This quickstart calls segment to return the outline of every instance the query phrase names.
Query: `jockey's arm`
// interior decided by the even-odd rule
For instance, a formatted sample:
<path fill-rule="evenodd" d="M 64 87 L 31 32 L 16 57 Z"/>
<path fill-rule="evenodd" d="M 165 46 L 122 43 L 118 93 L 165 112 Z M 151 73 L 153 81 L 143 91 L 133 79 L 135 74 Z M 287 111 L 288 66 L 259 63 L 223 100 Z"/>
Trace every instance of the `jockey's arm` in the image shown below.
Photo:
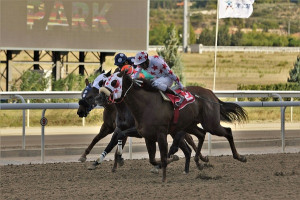
<path fill-rule="evenodd" d="M 175 75 L 170 68 L 165 62 L 163 65 L 163 67 L 164 73 L 168 76 L 173 80 L 176 82 L 176 83 L 180 88 L 181 89 L 185 88 L 184 87 L 180 81 L 178 77 L 178 76 Z"/>
<path fill-rule="evenodd" d="M 137 71 L 134 76 L 133 79 L 137 79 L 138 78 L 140 73 L 141 73 L 142 69 L 143 68 L 137 67 L 136 69 Z"/>

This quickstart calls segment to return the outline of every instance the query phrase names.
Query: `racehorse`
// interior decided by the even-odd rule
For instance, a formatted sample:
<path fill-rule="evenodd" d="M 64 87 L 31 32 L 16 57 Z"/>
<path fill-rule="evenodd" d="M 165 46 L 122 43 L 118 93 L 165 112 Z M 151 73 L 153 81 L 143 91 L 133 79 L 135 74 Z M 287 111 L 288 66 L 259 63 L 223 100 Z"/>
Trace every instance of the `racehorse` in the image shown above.
<path fill-rule="evenodd" d="M 137 137 L 141 137 L 137 132 L 134 126 L 134 120 L 130 112 L 125 105 L 121 103 L 122 104 L 109 104 L 101 105 L 104 107 L 103 118 L 104 123 L 101 127 L 100 131 L 97 136 L 93 139 L 91 143 L 78 160 L 82 162 L 86 161 L 86 157 L 97 142 L 109 134 L 114 132 L 112 139 L 105 150 L 101 155 L 99 160 L 93 163 L 94 164 L 88 168 L 93 170 L 116 145 L 118 141 L 122 143 L 122 149 L 126 142 L 127 136 Z M 80 117 L 86 117 L 95 105 L 94 97 L 99 94 L 98 88 L 92 87 L 86 79 L 86 87 L 82 93 L 82 98 L 79 102 L 79 107 L 77 113 Z M 188 173 L 189 166 L 189 162 L 191 155 L 191 151 L 187 145 L 183 141 L 178 143 L 173 143 L 169 155 L 169 157 L 173 151 L 175 153 L 174 149 L 178 146 L 182 149 L 185 155 L 186 159 L 185 172 Z M 114 165 L 111 171 L 115 171 L 117 167 L 117 162 L 119 165 L 123 165 L 123 160 L 121 156 L 116 152 Z M 192 147 L 196 152 L 197 148 L 192 138 L 189 134 L 185 134 L 185 139 Z M 203 157 L 200 153 L 200 159 L 204 161 L 204 162 L 208 162 L 208 157 Z M 101 79 L 96 81 L 98 81 L 100 86 L 102 86 L 103 82 Z M 122 138 L 119 137 L 121 132 L 126 130 L 126 132 L 123 132 Z M 109 75 L 102 72 L 106 77 Z"/>
<path fill-rule="evenodd" d="M 198 98 L 193 103 L 186 105 L 184 109 L 180 110 L 180 114 L 178 122 L 175 125 L 172 120 L 174 107 L 169 102 L 163 101 L 161 96 L 151 85 L 150 81 L 146 80 L 134 80 L 124 72 L 120 72 L 112 75 L 105 84 L 105 87 L 101 87 L 99 96 L 96 99 L 96 103 L 103 101 L 103 99 L 108 99 L 111 101 L 124 101 L 133 115 L 135 119 L 137 130 L 145 139 L 149 156 L 150 164 L 157 165 L 158 161 L 155 160 L 156 144 L 158 141 L 161 159 L 161 165 L 163 173 L 162 182 L 166 181 L 166 168 L 168 163 L 167 146 L 167 134 L 177 133 L 184 130 L 185 131 L 194 134 L 198 137 L 199 142 L 195 157 L 198 158 L 203 144 L 206 131 L 214 135 L 223 136 L 229 141 L 234 158 L 242 162 L 246 162 L 246 158 L 238 153 L 235 147 L 232 133 L 230 128 L 225 128 L 220 125 L 220 120 L 229 121 L 243 121 L 247 119 L 247 115 L 243 108 L 233 103 L 225 103 L 220 100 L 209 90 L 199 87 L 187 87 L 187 90 L 193 93 Z M 196 124 L 201 123 L 204 130 L 200 129 Z"/>

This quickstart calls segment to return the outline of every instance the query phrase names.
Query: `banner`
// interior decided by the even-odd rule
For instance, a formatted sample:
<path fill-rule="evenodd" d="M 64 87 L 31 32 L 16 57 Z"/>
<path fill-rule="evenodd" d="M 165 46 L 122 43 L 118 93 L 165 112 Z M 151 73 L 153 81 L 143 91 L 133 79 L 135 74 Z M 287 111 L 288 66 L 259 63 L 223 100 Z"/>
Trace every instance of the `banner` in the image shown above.
<path fill-rule="evenodd" d="M 254 0 L 219 0 L 219 18 L 249 18 L 251 15 L 253 11 L 253 7 L 252 5 L 254 2 Z"/>

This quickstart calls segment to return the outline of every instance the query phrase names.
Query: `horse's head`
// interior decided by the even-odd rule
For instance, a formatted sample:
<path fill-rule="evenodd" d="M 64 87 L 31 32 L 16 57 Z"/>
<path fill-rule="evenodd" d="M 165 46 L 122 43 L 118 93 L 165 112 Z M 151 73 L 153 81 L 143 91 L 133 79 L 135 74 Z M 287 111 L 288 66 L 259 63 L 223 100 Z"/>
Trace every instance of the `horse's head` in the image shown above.
<path fill-rule="evenodd" d="M 96 98 L 96 104 L 101 105 L 109 103 L 113 103 L 116 101 L 120 101 L 126 94 L 126 93 L 131 89 L 127 87 L 128 83 L 124 85 L 124 82 L 128 82 L 132 83 L 132 79 L 131 78 L 127 73 L 127 71 L 123 71 L 121 72 L 117 72 L 110 76 L 105 83 L 104 86 L 99 89 L 99 94 Z"/>
<path fill-rule="evenodd" d="M 93 82 L 93 84 L 90 84 L 88 80 L 86 78 L 86 86 L 82 93 L 81 97 L 82 97 L 79 101 L 79 107 L 77 111 L 78 116 L 81 117 L 86 117 L 89 113 L 96 105 L 95 101 L 95 97 L 99 94 L 99 88 L 102 87 L 106 80 L 109 75 L 110 77 L 110 72 L 111 74 L 110 70 L 108 73 L 104 73 L 104 72 L 97 77 Z"/>

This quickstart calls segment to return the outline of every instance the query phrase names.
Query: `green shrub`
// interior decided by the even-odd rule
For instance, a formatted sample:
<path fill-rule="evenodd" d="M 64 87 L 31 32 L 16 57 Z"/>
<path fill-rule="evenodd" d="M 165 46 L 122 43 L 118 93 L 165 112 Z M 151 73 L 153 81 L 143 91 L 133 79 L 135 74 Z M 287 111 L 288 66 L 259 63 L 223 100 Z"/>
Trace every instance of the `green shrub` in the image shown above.
<path fill-rule="evenodd" d="M 49 84 L 50 77 L 46 78 L 43 74 L 42 71 L 32 70 L 28 70 L 30 71 L 24 71 L 19 80 L 15 80 L 12 86 L 11 90 L 14 91 L 42 91 L 46 90 L 49 86 L 50 82 Z"/>
<path fill-rule="evenodd" d="M 291 76 L 288 78 L 288 82 L 292 82 L 297 83 L 300 85 L 300 55 L 299 57 L 298 55 L 297 60 L 294 65 L 294 68 L 290 70 L 289 75 Z"/>

